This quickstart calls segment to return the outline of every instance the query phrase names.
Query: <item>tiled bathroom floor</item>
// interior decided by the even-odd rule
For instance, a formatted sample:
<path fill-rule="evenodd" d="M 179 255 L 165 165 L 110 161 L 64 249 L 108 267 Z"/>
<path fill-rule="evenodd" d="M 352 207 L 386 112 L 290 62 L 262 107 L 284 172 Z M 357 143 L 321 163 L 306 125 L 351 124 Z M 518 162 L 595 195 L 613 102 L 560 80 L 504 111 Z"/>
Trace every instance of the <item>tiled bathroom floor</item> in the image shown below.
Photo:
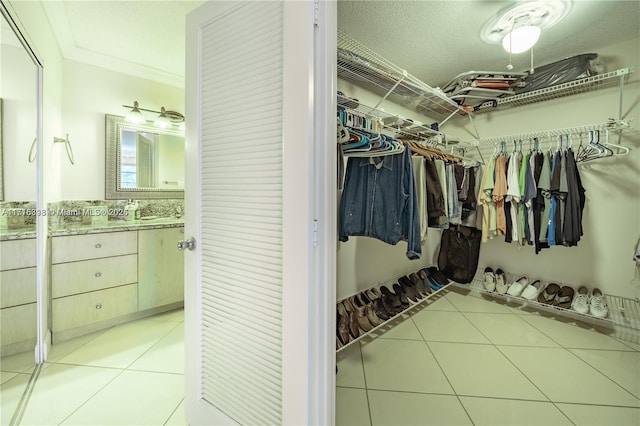
<path fill-rule="evenodd" d="M 22 419 L 21 425 L 185 425 L 183 404 L 184 394 L 184 342 L 183 311 L 178 310 L 131 322 L 53 346 L 48 360 L 42 369 Z M 31 354 L 2 358 L 2 387 L 0 394 L 2 401 L 1 425 L 7 425 L 21 396 L 33 367 L 29 366 Z"/>
<path fill-rule="evenodd" d="M 507 306 L 497 302 L 450 291 L 422 308 L 417 307 L 374 338 L 367 337 L 339 352 L 336 397 L 336 425 L 598 425 L 640 425 L 640 345 L 616 339 L 592 329 Z"/>
<path fill-rule="evenodd" d="M 341 425 L 566 425 L 640 425 L 640 345 L 615 339 L 593 330 L 508 307 L 499 303 L 451 291 L 398 319 L 393 326 L 339 352 L 336 397 L 336 424 Z M 179 310 L 115 327 L 54 346 L 37 382 L 21 423 L 27 425 L 184 425 L 183 312 Z M 8 424 L 32 369 L 30 355 L 2 358 L 1 425 Z"/>

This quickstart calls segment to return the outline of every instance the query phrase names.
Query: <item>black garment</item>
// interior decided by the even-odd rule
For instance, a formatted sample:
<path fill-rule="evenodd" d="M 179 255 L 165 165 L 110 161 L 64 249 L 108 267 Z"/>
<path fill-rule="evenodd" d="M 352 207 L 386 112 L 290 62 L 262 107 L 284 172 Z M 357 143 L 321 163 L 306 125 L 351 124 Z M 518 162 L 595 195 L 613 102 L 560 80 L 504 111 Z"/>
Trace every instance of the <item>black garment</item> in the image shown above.
<path fill-rule="evenodd" d="M 468 283 L 472 281 L 477 269 L 480 249 L 482 232 L 474 228 L 460 226 L 442 230 L 440 251 L 438 257 L 438 269 L 448 278 L 459 283 Z"/>
<path fill-rule="evenodd" d="M 440 181 L 434 161 L 429 159 L 425 159 L 426 177 L 427 210 L 428 212 L 429 226 L 439 226 L 438 218 L 445 216 L 445 201 Z"/>
<path fill-rule="evenodd" d="M 468 182 L 469 189 L 466 198 L 462 204 L 462 211 L 461 220 L 463 221 L 467 220 L 472 213 L 476 212 L 477 207 L 477 203 L 475 191 L 475 175 L 478 169 L 477 167 L 468 169 Z"/>
<path fill-rule="evenodd" d="M 532 201 L 534 225 L 534 242 L 536 255 L 540 252 L 542 246 L 540 241 L 541 219 L 542 212 L 545 207 L 544 197 L 540 188 L 537 188 L 537 196 Z M 537 187 L 539 182 L 544 160 L 544 153 L 536 153 L 534 161 L 534 179 Z"/>
<path fill-rule="evenodd" d="M 554 221 L 555 231 L 555 245 L 563 245 L 562 226 L 562 215 L 561 213 L 562 209 L 561 204 L 565 202 L 566 193 L 560 191 L 560 182 L 562 170 L 561 164 L 562 164 L 560 152 L 555 152 L 554 157 L 555 167 L 552 174 L 550 188 L 551 196 L 556 198 L 556 205 L 554 217 L 549 219 Z"/>
<path fill-rule="evenodd" d="M 565 246 L 573 246 L 577 245 L 583 233 L 582 225 L 581 223 L 584 205 L 585 195 L 585 190 L 582 186 L 580 177 L 577 168 L 573 151 L 569 148 L 566 154 L 567 181 L 568 189 L 566 200 L 565 211 L 563 225 L 563 240 Z"/>

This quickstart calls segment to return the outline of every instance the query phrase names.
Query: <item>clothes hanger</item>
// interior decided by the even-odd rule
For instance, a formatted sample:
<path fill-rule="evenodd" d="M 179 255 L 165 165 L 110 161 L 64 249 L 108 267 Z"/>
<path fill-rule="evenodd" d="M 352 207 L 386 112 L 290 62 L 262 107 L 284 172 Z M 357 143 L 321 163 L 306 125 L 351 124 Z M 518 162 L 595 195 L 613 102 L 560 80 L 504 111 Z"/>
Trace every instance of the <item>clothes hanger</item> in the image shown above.
<path fill-rule="evenodd" d="M 628 147 L 625 147 L 620 145 L 614 144 L 609 142 L 609 129 L 605 129 L 605 147 L 607 147 L 611 146 L 623 151 L 622 153 L 613 153 L 613 151 L 612 150 L 612 155 L 617 156 L 625 156 L 629 154 L 630 150 Z"/>

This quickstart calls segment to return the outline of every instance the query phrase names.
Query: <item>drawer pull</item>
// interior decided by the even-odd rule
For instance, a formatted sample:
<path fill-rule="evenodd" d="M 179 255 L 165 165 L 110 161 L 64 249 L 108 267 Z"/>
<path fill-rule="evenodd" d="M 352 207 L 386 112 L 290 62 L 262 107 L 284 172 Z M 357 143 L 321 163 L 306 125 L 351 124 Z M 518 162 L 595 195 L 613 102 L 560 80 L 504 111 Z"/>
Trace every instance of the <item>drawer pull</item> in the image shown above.
<path fill-rule="evenodd" d="M 100 304 L 96 304 L 95 308 L 98 310 L 102 309 L 102 305 Z"/>
<path fill-rule="evenodd" d="M 101 243 L 97 243 L 96 245 L 95 243 L 95 248 L 99 248 L 98 249 L 102 247 L 102 244 Z"/>
<path fill-rule="evenodd" d="M 97 278 L 101 277 L 102 276 L 101 272 L 96 272 L 94 276 Z"/>

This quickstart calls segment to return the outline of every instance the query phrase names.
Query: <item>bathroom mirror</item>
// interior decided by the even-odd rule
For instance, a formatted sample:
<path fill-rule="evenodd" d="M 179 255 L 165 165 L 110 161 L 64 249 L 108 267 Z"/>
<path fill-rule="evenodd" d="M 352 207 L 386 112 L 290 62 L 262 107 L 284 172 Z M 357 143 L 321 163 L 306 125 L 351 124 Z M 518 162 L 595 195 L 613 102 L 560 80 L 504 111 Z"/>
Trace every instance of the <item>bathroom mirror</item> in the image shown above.
<path fill-rule="evenodd" d="M 184 132 L 178 129 L 160 129 L 149 124 L 133 124 L 124 121 L 124 116 L 105 115 L 106 146 L 105 169 L 106 199 L 157 199 L 168 198 L 172 199 L 184 197 Z"/>

